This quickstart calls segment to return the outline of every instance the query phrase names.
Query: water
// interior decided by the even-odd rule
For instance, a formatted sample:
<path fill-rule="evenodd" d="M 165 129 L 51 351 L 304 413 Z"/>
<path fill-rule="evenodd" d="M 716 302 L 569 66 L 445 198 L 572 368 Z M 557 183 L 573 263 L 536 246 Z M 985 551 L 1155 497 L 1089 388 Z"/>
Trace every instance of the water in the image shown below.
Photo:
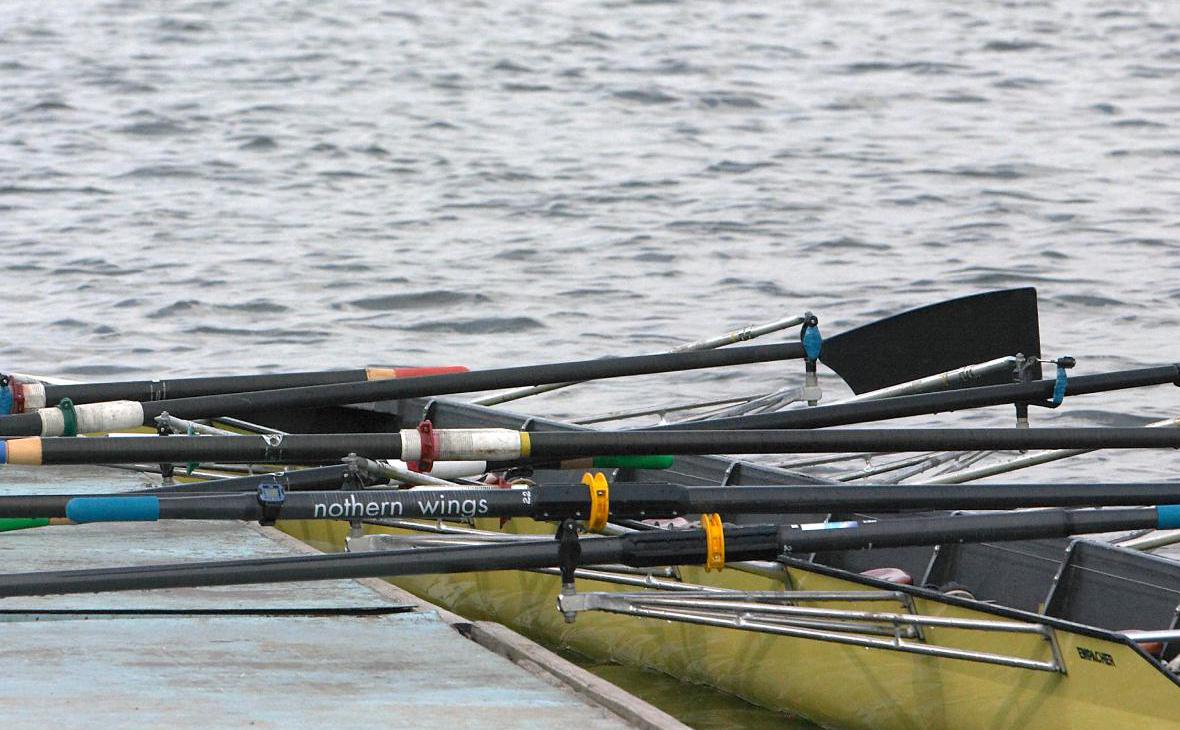
<path fill-rule="evenodd" d="M 1180 5 L 1164 2 L 571 2 L 456 2 L 424 7 L 361 2 L 10 2 L 0 18 L 0 247 L 9 284 L 0 291 L 9 333 L 0 343 L 0 363 L 17 370 L 97 378 L 304 369 L 376 363 L 460 363 L 480 367 L 651 351 L 742 325 L 812 308 L 830 332 L 939 299 L 1000 287 L 1037 285 L 1045 354 L 1079 356 L 1078 373 L 1180 360 L 1179 217 Z M 600 413 L 628 405 L 761 392 L 783 377 L 779 365 L 587 386 L 539 398 L 530 407 L 552 415 Z M 1058 412 L 1033 411 L 1039 423 L 1119 425 L 1178 415 L 1175 392 L 1159 388 L 1079 400 Z M 1039 468 L 1022 479 L 1171 477 L 1170 460 L 1144 455 L 1102 454 Z M 1010 408 L 909 421 L 1007 425 Z"/>

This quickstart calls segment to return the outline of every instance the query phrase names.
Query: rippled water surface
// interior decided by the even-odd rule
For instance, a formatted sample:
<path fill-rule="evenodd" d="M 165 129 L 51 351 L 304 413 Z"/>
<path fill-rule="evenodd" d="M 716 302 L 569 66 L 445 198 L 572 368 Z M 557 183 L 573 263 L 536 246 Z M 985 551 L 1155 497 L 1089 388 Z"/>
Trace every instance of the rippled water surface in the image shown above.
<path fill-rule="evenodd" d="M 97 377 L 302 369 L 393 362 L 460 363 L 480 367 L 651 351 L 738 326 L 812 308 L 829 333 L 913 306 L 991 288 L 1034 285 L 1040 289 L 1045 354 L 1076 354 L 1079 373 L 1180 360 L 1180 141 L 1180 4 L 1168 2 L 587 2 L 307 3 L 285 2 L 10 2 L 0 18 L 0 246 L 8 282 L 0 292 L 9 336 L 0 339 L 0 363 L 17 370 Z M 588 386 L 537 399 L 533 408 L 558 415 L 595 413 L 627 405 L 760 392 L 782 379 L 783 366 L 764 366 L 727 374 L 701 373 Z M 1126 425 L 1180 413 L 1180 397 L 1165 388 L 1075 401 L 1064 411 L 1034 413 L 1039 422 Z M 1047 467 L 1020 478 L 1172 476 L 1173 458 L 1099 455 Z M 924 421 L 1007 424 L 1010 408 Z"/>

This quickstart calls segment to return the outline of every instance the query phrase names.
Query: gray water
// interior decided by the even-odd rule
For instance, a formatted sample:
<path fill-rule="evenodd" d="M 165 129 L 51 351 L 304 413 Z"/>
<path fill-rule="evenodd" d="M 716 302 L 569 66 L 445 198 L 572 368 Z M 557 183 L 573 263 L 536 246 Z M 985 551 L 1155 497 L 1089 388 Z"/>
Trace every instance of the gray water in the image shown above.
<path fill-rule="evenodd" d="M 1078 373 L 1180 360 L 1180 185 L 1180 2 L 1087 2 L 519 2 L 71 2 L 8 0 L 0 14 L 0 246 L 7 283 L 0 291 L 7 332 L 0 345 L 2 368 L 92 378 L 307 369 L 382 363 L 456 363 L 482 367 L 653 351 L 739 326 L 813 309 L 829 333 L 907 308 L 991 288 L 1036 285 L 1046 354 L 1079 356 Z M 535 400 L 527 407 L 552 415 L 592 414 L 632 405 L 762 392 L 783 381 L 783 366 L 761 366 L 728 373 L 694 373 L 581 387 Z M 1037 423 L 1130 425 L 1180 414 L 1176 391 L 1158 388 L 1073 401 L 1058 412 L 1033 411 Z M 1042 467 L 1020 479 L 1172 477 L 1174 457 L 1107 453 Z M 1007 425 L 1010 407 L 910 422 Z"/>

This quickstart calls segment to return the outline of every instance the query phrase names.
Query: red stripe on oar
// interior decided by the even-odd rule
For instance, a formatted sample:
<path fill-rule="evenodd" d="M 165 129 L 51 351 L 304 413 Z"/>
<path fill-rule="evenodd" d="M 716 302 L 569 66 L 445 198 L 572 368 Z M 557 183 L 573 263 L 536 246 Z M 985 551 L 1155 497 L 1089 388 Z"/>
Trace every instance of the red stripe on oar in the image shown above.
<path fill-rule="evenodd" d="M 464 366 L 437 366 L 434 367 L 398 368 L 394 370 L 395 376 L 399 378 L 428 376 L 455 373 L 460 373 L 469 372 L 468 368 Z"/>
<path fill-rule="evenodd" d="M 25 412 L 25 396 L 24 383 L 14 378 L 10 378 L 10 386 L 12 391 L 13 401 L 11 414 L 21 414 Z"/>

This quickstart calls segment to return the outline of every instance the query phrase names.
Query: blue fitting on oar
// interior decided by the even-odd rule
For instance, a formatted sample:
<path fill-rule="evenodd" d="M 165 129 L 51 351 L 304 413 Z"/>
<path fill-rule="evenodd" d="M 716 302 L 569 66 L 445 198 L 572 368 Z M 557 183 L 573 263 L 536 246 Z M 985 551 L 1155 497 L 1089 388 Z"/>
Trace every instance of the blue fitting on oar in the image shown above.
<path fill-rule="evenodd" d="M 0 464 L 7 464 L 7 442 L 0 440 Z"/>
<path fill-rule="evenodd" d="M 1068 383 L 1067 370 L 1076 364 L 1076 359 L 1069 356 L 1065 356 L 1053 361 L 1057 369 L 1054 389 L 1052 397 L 1052 407 L 1057 407 L 1062 403 L 1065 396 Z"/>
<path fill-rule="evenodd" d="M 806 360 L 813 363 L 819 360 L 822 350 L 823 339 L 818 327 L 818 318 L 810 312 L 804 314 L 804 322 L 801 329 L 800 338 L 804 351 Z"/>
<path fill-rule="evenodd" d="M 273 475 L 269 481 L 261 481 L 257 486 L 257 497 L 262 513 L 258 524 L 265 526 L 274 525 L 280 516 L 281 510 L 285 502 L 286 494 L 282 485 Z"/>
<path fill-rule="evenodd" d="M 818 382 L 817 365 L 822 349 L 823 340 L 818 328 L 818 319 L 812 312 L 806 312 L 800 334 L 800 339 L 805 353 L 804 370 L 804 382 L 800 397 L 810 406 L 816 406 L 823 395 Z"/>
<path fill-rule="evenodd" d="M 128 496 L 126 497 L 80 497 L 69 500 L 66 505 L 66 517 L 76 523 L 128 521 L 158 521 L 160 512 L 159 498 L 154 496 Z"/>
<path fill-rule="evenodd" d="M 0 415 L 11 415 L 13 408 L 13 394 L 7 376 L 2 381 L 3 385 L 0 388 Z"/>
<path fill-rule="evenodd" d="M 1180 529 L 1180 505 L 1162 505 L 1156 507 L 1157 513 L 1157 529 Z"/>
<path fill-rule="evenodd" d="M 63 413 L 63 435 L 67 437 L 73 437 L 77 436 L 77 415 L 71 399 L 67 398 L 62 398 L 56 407 Z"/>

